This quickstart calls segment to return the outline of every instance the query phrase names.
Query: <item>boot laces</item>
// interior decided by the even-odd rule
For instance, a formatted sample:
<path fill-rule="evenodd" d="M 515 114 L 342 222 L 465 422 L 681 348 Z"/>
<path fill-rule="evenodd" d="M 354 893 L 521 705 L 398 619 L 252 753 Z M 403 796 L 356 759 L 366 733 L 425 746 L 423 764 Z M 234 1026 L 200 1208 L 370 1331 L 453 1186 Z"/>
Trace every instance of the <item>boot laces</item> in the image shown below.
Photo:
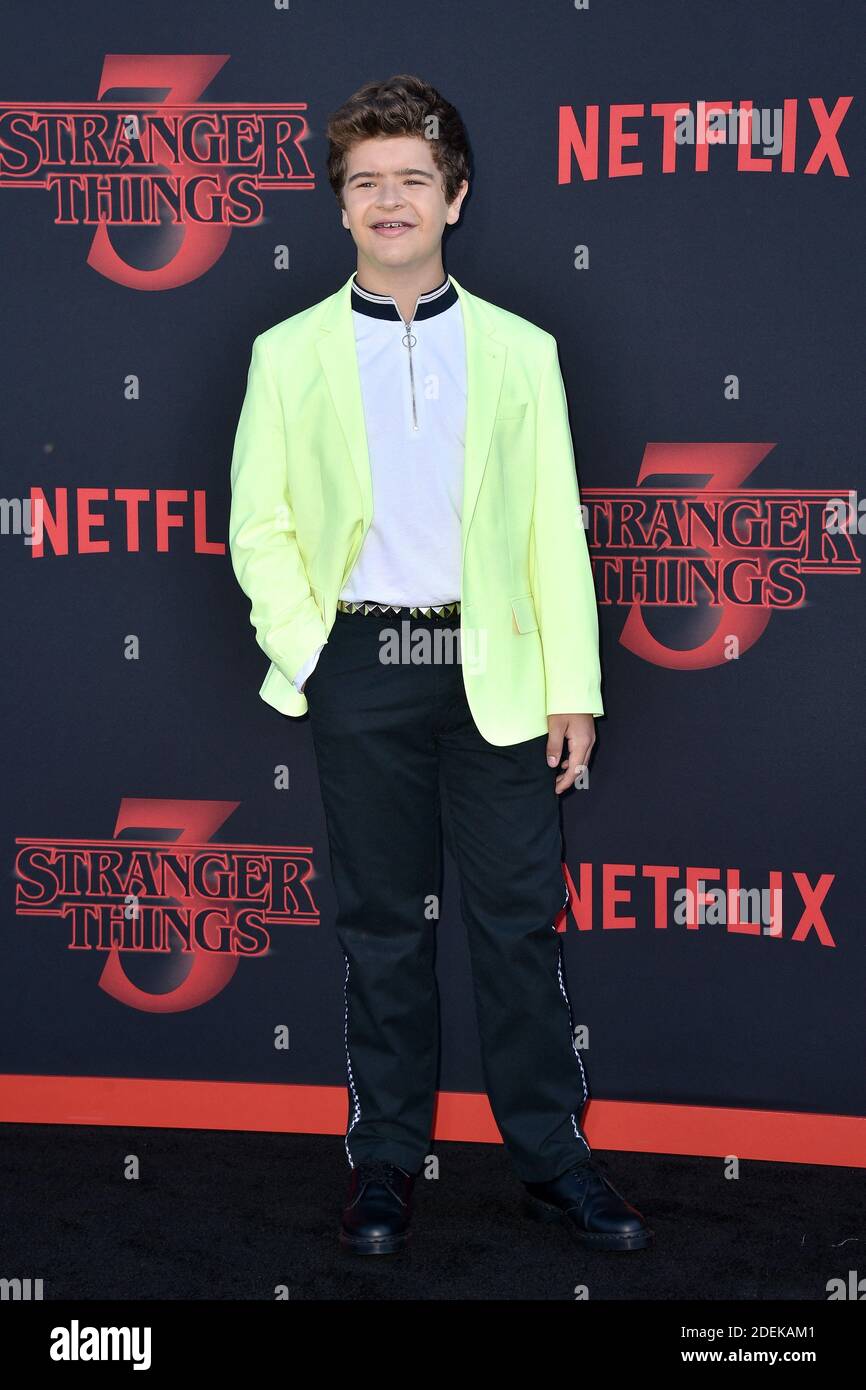
<path fill-rule="evenodd" d="M 362 1162 L 359 1166 L 362 1179 L 366 1181 L 380 1182 L 387 1184 L 392 1180 L 395 1171 L 401 1171 L 394 1162 L 382 1159 L 370 1159 Z"/>

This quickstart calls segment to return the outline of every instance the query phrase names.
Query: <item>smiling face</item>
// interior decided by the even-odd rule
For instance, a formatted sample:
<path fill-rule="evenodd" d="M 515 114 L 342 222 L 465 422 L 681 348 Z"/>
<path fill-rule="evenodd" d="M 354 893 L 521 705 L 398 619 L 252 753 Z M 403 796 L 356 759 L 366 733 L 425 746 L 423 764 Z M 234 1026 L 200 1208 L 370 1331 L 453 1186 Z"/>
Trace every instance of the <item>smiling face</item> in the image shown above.
<path fill-rule="evenodd" d="M 361 280 L 366 266 L 381 274 L 424 272 L 425 267 L 441 267 L 441 240 L 446 223 L 456 223 L 468 185 L 465 179 L 450 206 L 445 199 L 443 177 L 433 160 L 430 141 L 416 136 L 388 136 L 365 140 L 352 147 L 347 156 L 342 215 L 343 226 L 350 231 L 358 249 L 358 273 Z"/>

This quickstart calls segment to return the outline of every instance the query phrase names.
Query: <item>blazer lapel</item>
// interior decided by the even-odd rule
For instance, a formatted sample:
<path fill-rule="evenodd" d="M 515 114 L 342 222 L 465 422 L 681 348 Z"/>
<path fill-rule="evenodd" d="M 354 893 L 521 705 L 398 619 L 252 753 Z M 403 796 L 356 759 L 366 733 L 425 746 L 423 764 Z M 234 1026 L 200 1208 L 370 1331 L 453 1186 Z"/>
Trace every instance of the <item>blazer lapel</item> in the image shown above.
<path fill-rule="evenodd" d="M 334 295 L 320 327 L 316 348 L 327 380 L 333 405 L 343 431 L 362 497 L 364 532 L 372 520 L 372 487 L 360 377 L 358 366 L 351 306 L 351 291 L 352 275 Z"/>
<path fill-rule="evenodd" d="M 461 304 L 465 338 L 467 378 L 467 397 L 462 514 L 462 543 L 464 552 L 487 460 L 507 356 L 507 346 L 495 336 L 496 325 L 483 302 L 468 292 L 450 275 Z M 320 327 L 316 345 L 335 411 L 340 422 L 362 498 L 364 532 L 372 520 L 372 482 L 352 316 L 351 274 L 341 289 L 334 294 Z"/>
<path fill-rule="evenodd" d="M 467 401 L 462 512 L 462 541 L 464 555 L 468 535 L 489 453 L 492 434 L 507 356 L 507 347 L 495 336 L 495 323 L 488 314 L 485 303 L 468 292 L 450 275 L 450 279 L 457 291 L 463 316 L 466 351 L 467 381 Z"/>

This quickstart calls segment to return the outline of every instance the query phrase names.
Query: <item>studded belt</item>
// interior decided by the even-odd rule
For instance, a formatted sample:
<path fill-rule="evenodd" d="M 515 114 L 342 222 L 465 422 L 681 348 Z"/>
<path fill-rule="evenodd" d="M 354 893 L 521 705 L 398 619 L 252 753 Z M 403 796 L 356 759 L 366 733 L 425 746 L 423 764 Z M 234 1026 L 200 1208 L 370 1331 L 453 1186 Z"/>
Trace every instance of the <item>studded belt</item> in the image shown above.
<path fill-rule="evenodd" d="M 408 617 L 455 616 L 460 613 L 461 605 L 459 600 L 438 605 L 418 606 L 404 606 L 361 601 L 350 601 L 338 599 L 336 607 L 338 611 L 349 613 L 403 615 Z"/>

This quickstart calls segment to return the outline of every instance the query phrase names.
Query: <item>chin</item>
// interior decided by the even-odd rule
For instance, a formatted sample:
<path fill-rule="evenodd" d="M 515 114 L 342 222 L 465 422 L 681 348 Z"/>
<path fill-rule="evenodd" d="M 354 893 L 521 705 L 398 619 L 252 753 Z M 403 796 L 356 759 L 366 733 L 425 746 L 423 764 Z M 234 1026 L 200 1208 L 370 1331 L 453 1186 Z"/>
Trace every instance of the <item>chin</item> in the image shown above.
<path fill-rule="evenodd" d="M 368 252 L 372 258 L 390 266 L 401 264 L 408 264 L 425 259 L 429 253 L 427 249 L 416 244 L 412 247 L 400 245 L 399 242 L 380 242 L 378 238 L 375 245 L 369 248 Z"/>

